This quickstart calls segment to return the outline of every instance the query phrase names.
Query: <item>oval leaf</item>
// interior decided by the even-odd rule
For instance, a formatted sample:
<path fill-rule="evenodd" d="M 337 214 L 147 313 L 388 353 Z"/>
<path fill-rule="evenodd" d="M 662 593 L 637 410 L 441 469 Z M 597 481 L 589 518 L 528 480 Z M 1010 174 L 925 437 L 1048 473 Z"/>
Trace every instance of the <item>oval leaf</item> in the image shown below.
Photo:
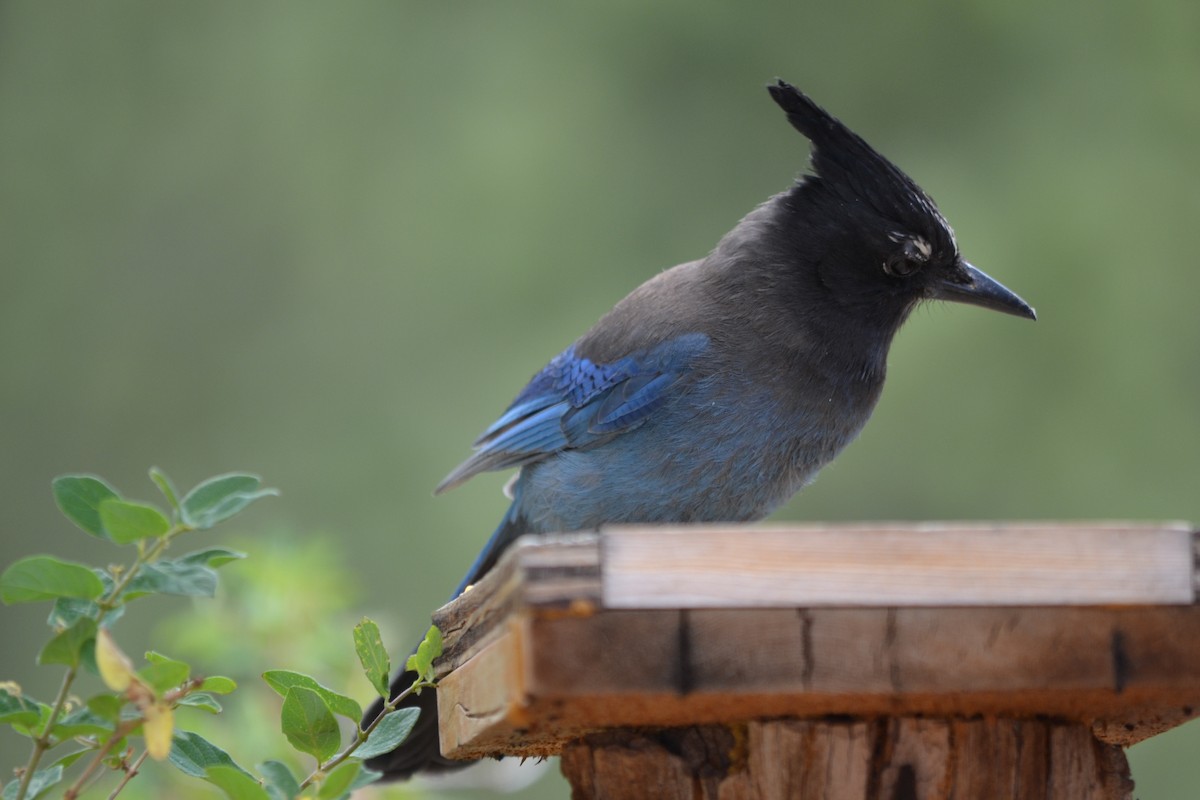
<path fill-rule="evenodd" d="M 125 608 L 123 604 L 103 612 L 95 602 L 85 599 L 60 597 L 56 599 L 47 620 L 47 624 L 56 630 L 71 626 L 81 618 L 86 617 L 96 620 L 100 619 L 102 615 L 106 625 L 110 626 L 124 615 Z M 100 575 L 103 584 L 106 576 Z M 109 584 L 105 584 L 105 591 L 109 589 Z"/>
<path fill-rule="evenodd" d="M 198 690 L 218 694 L 228 694 L 232 692 L 237 688 L 237 684 L 233 679 L 223 676 L 209 676 L 204 679 Z"/>
<path fill-rule="evenodd" d="M 246 554 L 241 552 L 219 547 L 214 547 L 189 553 L 177 559 L 177 563 L 188 564 L 197 564 L 212 568 L 216 568 L 235 560 L 246 558 Z"/>
<path fill-rule="evenodd" d="M 420 709 L 413 707 L 403 707 L 385 716 L 365 742 L 354 751 L 353 756 L 366 760 L 392 751 L 408 737 L 420 714 Z"/>
<path fill-rule="evenodd" d="M 61 631 L 47 643 L 38 656 L 38 664 L 62 664 L 76 668 L 80 663 L 81 654 L 85 644 L 93 640 L 97 632 L 97 624 L 92 618 L 81 617 L 71 626 Z"/>
<path fill-rule="evenodd" d="M 147 754 L 156 761 L 164 761 L 169 755 L 172 747 L 174 727 L 174 718 L 173 709 L 164 703 L 156 702 L 146 707 L 144 711 L 143 734 L 145 741 Z"/>
<path fill-rule="evenodd" d="M 100 717 L 114 723 L 118 720 L 120 712 L 124 702 L 121 698 L 113 694 L 102 694 L 94 696 L 86 701 L 87 708 L 95 714 Z"/>
<path fill-rule="evenodd" d="M 348 760 L 326 775 L 319 788 L 318 795 L 319 800 L 337 800 L 349 791 L 362 766 L 360 761 Z"/>
<path fill-rule="evenodd" d="M 125 654 L 116 644 L 107 629 L 101 629 L 98 634 L 96 640 L 95 657 L 98 671 L 106 686 L 116 692 L 123 692 L 131 685 L 133 678 L 133 667 L 131 662 Z"/>
<path fill-rule="evenodd" d="M 315 757 L 320 765 L 336 754 L 341 741 L 340 731 L 336 720 L 328 705 L 317 692 L 303 686 L 292 686 L 285 697 L 281 713 L 281 730 L 294 748 Z"/>
<path fill-rule="evenodd" d="M 149 471 L 149 475 L 171 507 L 173 509 L 178 510 L 180 506 L 174 486 L 166 474 L 157 467 L 152 467 Z"/>
<path fill-rule="evenodd" d="M 113 721 L 93 712 L 90 708 L 82 707 L 61 718 L 54 726 L 51 733 L 60 740 L 68 739 L 76 736 L 91 735 L 102 735 L 113 731 L 115 726 Z"/>
<path fill-rule="evenodd" d="M 148 651 L 145 655 L 150 664 L 138 671 L 139 677 L 161 694 L 182 684 L 190 677 L 190 666 L 184 662 L 174 660 L 153 651 Z"/>
<path fill-rule="evenodd" d="M 211 597 L 215 595 L 218 578 L 217 573 L 211 569 L 200 564 L 162 559 L 153 563 L 143 564 L 138 573 L 129 583 L 122 597 L 129 599 L 146 594 L 157 593 L 191 596 Z"/>
<path fill-rule="evenodd" d="M 94 599 L 104 591 L 103 583 L 90 569 L 82 565 L 46 556 L 34 556 L 17 561 L 0 574 L 0 599 L 6 604 L 42 601 L 63 597 Z"/>
<path fill-rule="evenodd" d="M 15 693 L 20 690 L 15 687 L 12 689 L 0 687 L 0 723 L 13 724 L 20 724 L 26 727 L 31 727 L 38 722 L 40 715 L 38 702 Z"/>
<path fill-rule="evenodd" d="M 351 792 L 375 782 L 379 780 L 383 777 L 383 773 L 363 766 L 349 787 Z"/>
<path fill-rule="evenodd" d="M 198 734 L 190 731 L 177 731 L 174 736 L 173 744 L 169 758 L 170 763 L 182 772 L 193 777 L 205 778 L 207 769 L 219 766 L 229 767 L 245 773 L 224 750 L 213 744 Z"/>
<path fill-rule="evenodd" d="M 94 749 L 86 748 L 63 756 L 59 758 L 54 762 L 54 766 L 59 766 L 66 769 L 85 755 L 94 753 Z"/>
<path fill-rule="evenodd" d="M 63 767 L 60 763 L 49 768 L 37 771 L 32 777 L 28 785 L 25 797 L 29 800 L 35 800 L 43 795 L 63 779 Z M 15 797 L 18 784 L 17 780 L 9 784 L 12 788 L 12 796 Z M 8 792 L 6 787 L 5 796 Z"/>
<path fill-rule="evenodd" d="M 142 539 L 163 536 L 170 528 L 170 521 L 157 509 L 152 506 L 123 500 L 119 498 L 107 498 L 99 504 L 99 514 L 102 526 L 109 539 L 119 544 L 128 544 Z"/>
<path fill-rule="evenodd" d="M 183 697 L 178 700 L 178 705 L 200 708 L 213 714 L 217 714 L 222 711 L 222 707 L 211 695 L 201 692 L 194 692 Z"/>
<path fill-rule="evenodd" d="M 207 529 L 239 512 L 255 500 L 265 496 L 279 494 L 275 489 L 260 489 L 260 478 L 249 474 L 233 473 L 215 477 L 203 482 L 188 493 L 181 503 L 181 511 L 184 522 L 196 529 Z"/>
<path fill-rule="evenodd" d="M 215 766 L 208 769 L 205 776 L 208 781 L 221 789 L 230 800 L 270 800 L 270 796 L 258 781 L 239 769 L 227 766 Z"/>
<path fill-rule="evenodd" d="M 356 723 L 360 721 L 363 713 L 360 705 L 353 699 L 332 691 L 309 676 L 288 670 L 272 670 L 263 673 L 262 678 L 279 694 L 285 697 L 291 688 L 299 686 L 312 690 L 321 696 L 331 711 Z"/>
<path fill-rule="evenodd" d="M 274 789 L 287 800 L 291 800 L 299 795 L 301 791 L 300 785 L 287 766 L 280 761 L 270 760 L 258 765 L 258 770 L 264 777 L 269 789 Z"/>
<path fill-rule="evenodd" d="M 367 679 L 385 701 L 389 698 L 389 675 L 391 670 L 389 657 L 383 645 L 378 626 L 371 619 L 365 618 L 352 630 L 355 648 Z"/>
<path fill-rule="evenodd" d="M 433 682 L 434 678 L 433 662 L 442 654 L 443 644 L 440 630 L 435 626 L 431 626 L 416 652 L 409 656 L 406 662 L 405 670 L 416 672 L 422 681 Z"/>
<path fill-rule="evenodd" d="M 99 514 L 99 506 L 104 500 L 120 496 L 113 488 L 97 477 L 89 475 L 64 475 L 53 479 L 52 488 L 56 503 L 64 515 L 86 532 L 101 538 L 105 537 Z"/>

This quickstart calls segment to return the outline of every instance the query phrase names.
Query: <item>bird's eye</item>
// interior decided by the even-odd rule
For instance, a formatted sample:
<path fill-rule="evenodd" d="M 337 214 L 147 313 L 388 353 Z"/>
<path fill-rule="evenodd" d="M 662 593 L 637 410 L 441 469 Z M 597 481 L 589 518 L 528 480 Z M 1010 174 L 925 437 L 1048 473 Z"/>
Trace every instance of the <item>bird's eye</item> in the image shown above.
<path fill-rule="evenodd" d="M 929 258 L 931 251 L 929 244 L 922 238 L 906 238 L 900 250 L 891 255 L 884 263 L 883 268 L 887 274 L 896 277 L 907 277 L 920 269 Z"/>
<path fill-rule="evenodd" d="M 920 266 L 919 262 L 912 260 L 900 253 L 890 257 L 884 262 L 883 267 L 884 271 L 889 275 L 896 277 L 906 277 L 917 271 Z"/>

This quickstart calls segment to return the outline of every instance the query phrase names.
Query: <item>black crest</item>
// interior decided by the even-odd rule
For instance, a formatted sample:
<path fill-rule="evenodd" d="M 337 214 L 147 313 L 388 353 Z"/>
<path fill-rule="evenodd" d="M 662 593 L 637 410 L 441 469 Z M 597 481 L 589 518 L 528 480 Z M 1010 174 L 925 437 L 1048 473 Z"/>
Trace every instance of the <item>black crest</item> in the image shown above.
<path fill-rule="evenodd" d="M 812 143 L 811 171 L 846 202 L 867 205 L 880 217 L 907 228 L 913 228 L 934 236 L 953 251 L 953 234 L 932 200 L 913 180 L 856 134 L 795 87 L 781 80 L 767 88 L 775 102 L 786 112 L 790 124 Z"/>

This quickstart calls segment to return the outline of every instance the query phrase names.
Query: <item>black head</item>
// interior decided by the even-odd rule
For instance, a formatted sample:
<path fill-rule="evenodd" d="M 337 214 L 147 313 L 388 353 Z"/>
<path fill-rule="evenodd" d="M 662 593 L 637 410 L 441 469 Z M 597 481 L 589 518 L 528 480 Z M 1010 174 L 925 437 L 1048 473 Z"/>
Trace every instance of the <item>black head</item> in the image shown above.
<path fill-rule="evenodd" d="M 853 312 L 855 316 L 888 327 L 897 327 L 921 299 L 943 299 L 974 304 L 1035 320 L 1035 311 L 1016 295 L 962 259 L 952 230 L 930 197 L 915 182 L 853 132 L 794 87 L 781 80 L 767 88 L 792 125 L 812 143 L 811 175 L 804 177 L 783 199 L 796 213 L 797 236 L 804 243 L 806 261 L 814 268 L 813 290 L 825 293 L 828 300 Z"/>

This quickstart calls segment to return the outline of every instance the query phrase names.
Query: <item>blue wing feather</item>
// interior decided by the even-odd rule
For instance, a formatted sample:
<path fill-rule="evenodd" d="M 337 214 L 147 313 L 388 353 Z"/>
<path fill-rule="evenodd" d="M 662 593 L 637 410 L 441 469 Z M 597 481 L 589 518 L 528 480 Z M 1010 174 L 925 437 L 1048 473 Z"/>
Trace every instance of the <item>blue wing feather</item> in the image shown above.
<path fill-rule="evenodd" d="M 476 452 L 446 477 L 435 491 L 440 492 L 462 483 L 479 472 L 502 469 L 538 461 L 560 451 L 590 447 L 639 426 L 677 392 L 696 357 L 708 346 L 708 337 L 699 333 L 681 336 L 650 349 L 601 365 L 576 354 L 574 346 L 555 357 L 522 391 L 503 415 L 475 441 Z"/>
<path fill-rule="evenodd" d="M 669 394 L 670 387 L 680 378 L 680 374 L 667 372 L 654 375 L 642 375 L 633 377 L 611 391 L 598 404 L 594 420 L 588 429 L 595 433 L 603 433 L 620 429 L 635 421 L 648 416 Z"/>

